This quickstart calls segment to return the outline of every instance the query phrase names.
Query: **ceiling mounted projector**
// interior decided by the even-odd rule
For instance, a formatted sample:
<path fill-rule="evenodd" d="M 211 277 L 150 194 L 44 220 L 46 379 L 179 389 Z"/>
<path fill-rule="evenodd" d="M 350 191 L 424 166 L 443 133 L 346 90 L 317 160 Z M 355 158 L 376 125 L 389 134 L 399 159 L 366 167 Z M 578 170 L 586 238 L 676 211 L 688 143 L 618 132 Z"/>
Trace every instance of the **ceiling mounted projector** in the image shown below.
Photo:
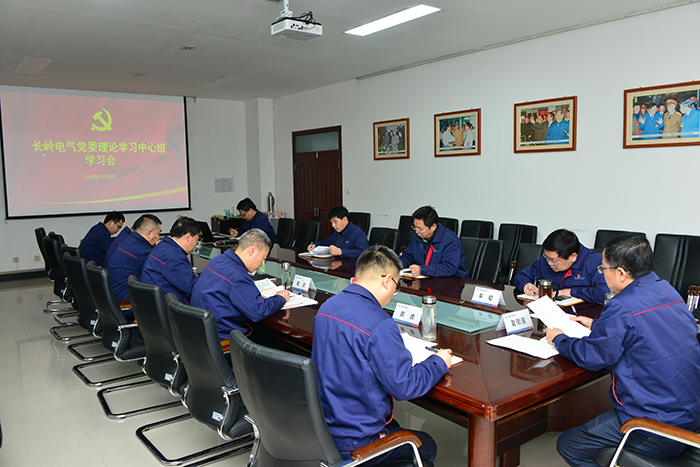
<path fill-rule="evenodd" d="M 289 0 L 284 0 L 284 9 L 280 14 L 276 21 L 271 24 L 271 35 L 279 37 L 305 41 L 322 36 L 322 25 L 314 20 L 312 12 L 305 13 L 298 17 L 294 17 L 292 12 L 289 8 Z"/>

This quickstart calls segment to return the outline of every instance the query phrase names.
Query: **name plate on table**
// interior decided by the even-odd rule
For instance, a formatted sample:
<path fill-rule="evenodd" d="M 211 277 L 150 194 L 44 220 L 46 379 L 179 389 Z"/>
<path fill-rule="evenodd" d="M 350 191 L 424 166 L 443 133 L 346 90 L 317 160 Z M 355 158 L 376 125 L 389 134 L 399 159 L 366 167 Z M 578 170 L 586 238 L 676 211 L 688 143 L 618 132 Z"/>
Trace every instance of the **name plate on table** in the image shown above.
<path fill-rule="evenodd" d="M 484 287 L 475 287 L 475 289 L 471 301 L 473 302 L 495 307 L 502 305 L 505 307 L 505 303 L 502 292 L 497 290 Z"/>
<path fill-rule="evenodd" d="M 528 309 L 524 309 L 513 312 L 502 314 L 496 330 L 506 329 L 507 334 L 511 334 L 533 329 L 533 325 Z"/>
<path fill-rule="evenodd" d="M 409 325 L 414 327 L 418 326 L 422 316 L 422 308 L 401 303 L 397 303 L 395 310 L 393 314 L 393 319 L 398 322 Z"/>
<path fill-rule="evenodd" d="M 294 278 L 292 285 L 292 290 L 297 292 L 304 293 L 308 294 L 310 290 L 316 290 L 313 280 L 309 277 L 302 276 L 297 274 Z"/>

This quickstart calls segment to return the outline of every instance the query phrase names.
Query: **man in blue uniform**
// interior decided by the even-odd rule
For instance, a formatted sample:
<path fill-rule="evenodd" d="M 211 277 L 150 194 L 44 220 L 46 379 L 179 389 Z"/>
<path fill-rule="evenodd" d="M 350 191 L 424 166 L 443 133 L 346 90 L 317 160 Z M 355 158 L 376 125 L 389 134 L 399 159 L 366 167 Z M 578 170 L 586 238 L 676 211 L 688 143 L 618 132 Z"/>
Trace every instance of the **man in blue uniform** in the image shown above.
<path fill-rule="evenodd" d="M 683 115 L 681 127 L 681 137 L 696 137 L 700 136 L 700 111 L 696 110 L 695 104 L 692 99 L 687 99 L 680 103 L 680 110 Z"/>
<path fill-rule="evenodd" d="M 368 248 L 357 260 L 355 283 L 348 286 L 339 294 L 327 300 L 320 308 L 314 320 L 312 358 L 317 372 L 320 396 L 326 421 L 336 445 L 344 458 L 348 458 L 351 451 L 401 429 L 393 417 L 393 399 L 406 400 L 421 397 L 439 381 L 451 365 L 451 349 L 442 349 L 424 361 L 413 366 L 411 353 L 405 347 L 397 325 L 384 309 L 399 289 L 398 282 L 401 263 L 396 254 L 387 247 L 374 245 Z M 419 451 L 425 466 L 431 466 L 437 454 L 437 447 L 431 436 L 423 432 L 414 432 L 422 441 Z M 411 450 L 408 445 L 372 460 L 368 465 L 381 465 L 391 460 L 412 459 Z"/>
<path fill-rule="evenodd" d="M 538 295 L 538 289 L 535 283 L 538 279 L 550 279 L 559 295 L 576 297 L 592 303 L 603 304 L 605 299 L 605 294 L 610 291 L 602 275 L 597 272 L 597 267 L 601 261 L 601 255 L 581 245 L 575 233 L 564 229 L 559 229 L 549 234 L 543 243 L 544 255 L 531 265 L 520 272 L 514 277 L 513 284 L 516 288 L 530 295 Z"/>
<path fill-rule="evenodd" d="M 432 206 L 424 206 L 417 209 L 413 214 L 413 229 L 416 233 L 400 257 L 404 267 L 411 269 L 412 275 L 417 276 L 445 277 L 450 276 L 469 277 L 469 273 L 466 268 L 465 261 L 465 255 L 459 239 L 456 234 L 438 223 L 438 214 Z"/>
<path fill-rule="evenodd" d="M 348 217 L 349 211 L 343 206 L 336 206 L 329 211 L 329 218 L 331 225 L 335 232 L 325 240 L 318 241 L 314 244 L 308 245 L 307 250 L 310 251 L 317 246 L 329 246 L 329 251 L 331 255 L 352 258 L 359 257 L 362 252 L 368 247 L 368 240 L 363 230 L 349 221 Z"/>
<path fill-rule="evenodd" d="M 104 221 L 93 226 L 82 240 L 79 246 L 82 256 L 88 261 L 93 261 L 98 264 L 103 264 L 105 261 L 105 256 L 112 243 L 111 236 L 117 233 L 124 223 L 125 219 L 123 214 L 116 212 L 111 212 L 106 215 Z"/>
<path fill-rule="evenodd" d="M 200 229 L 197 221 L 189 217 L 179 217 L 170 229 L 170 237 L 165 237 L 155 246 L 146 260 L 139 281 L 146 283 L 161 286 L 164 294 L 173 292 L 181 302 L 188 304 L 194 286 L 197 281 L 197 277 L 194 273 L 188 256 L 194 249 L 199 239 Z"/>
<path fill-rule="evenodd" d="M 230 234 L 235 237 L 237 237 L 254 228 L 262 230 L 272 242 L 272 246 L 279 243 L 278 239 L 266 215 L 258 211 L 256 206 L 250 198 L 246 198 L 238 202 L 237 209 L 244 220 L 243 226 L 238 230 L 234 229 L 230 229 Z"/>
<path fill-rule="evenodd" d="M 202 273 L 194 287 L 191 301 L 192 305 L 212 312 L 215 317 L 220 339 L 229 339 L 230 331 L 237 329 L 248 336 L 252 330 L 247 321 L 260 321 L 279 311 L 289 298 L 289 293 L 286 289 L 269 298 L 264 298 L 249 275 L 259 268 L 267 256 L 272 244 L 266 233 L 259 229 L 252 229 L 241 236 L 235 252 L 230 249 L 210 261 Z"/>
<path fill-rule="evenodd" d="M 594 371 L 606 368 L 613 374 L 610 396 L 614 409 L 581 426 L 565 432 L 558 440 L 557 449 L 566 462 L 575 467 L 597 467 L 595 456 L 600 449 L 618 445 L 623 435 L 619 430 L 620 426 L 632 418 L 644 417 L 693 431 L 700 427 L 700 394 L 697 390 L 700 384 L 700 349 L 697 338 L 698 328 L 684 301 L 675 289 L 652 272 L 653 254 L 647 238 L 638 234 L 622 234 L 606 243 L 600 269 L 612 292 L 616 294 L 605 306 L 598 320 L 582 317 L 572 318 L 591 329 L 590 336 L 582 338 L 570 338 L 557 329 L 547 329 L 546 339 L 555 345 L 560 354 L 583 368 Z M 631 435 L 625 447 L 654 457 L 669 458 L 677 456 L 683 449 L 683 444 L 637 431 Z"/>
<path fill-rule="evenodd" d="M 117 301 L 129 299 L 127 284 L 128 278 L 131 274 L 139 278 L 144 264 L 154 246 L 158 243 L 161 230 L 161 220 L 153 214 L 146 214 L 139 217 L 134 224 L 133 231 L 116 249 L 104 266 L 110 272 L 113 292 Z"/>
<path fill-rule="evenodd" d="M 116 249 L 121 243 L 127 237 L 131 234 L 133 230 L 126 225 L 124 225 L 118 235 L 112 239 L 112 242 L 108 249 L 104 259 L 104 263 L 106 264 L 113 253 Z"/>

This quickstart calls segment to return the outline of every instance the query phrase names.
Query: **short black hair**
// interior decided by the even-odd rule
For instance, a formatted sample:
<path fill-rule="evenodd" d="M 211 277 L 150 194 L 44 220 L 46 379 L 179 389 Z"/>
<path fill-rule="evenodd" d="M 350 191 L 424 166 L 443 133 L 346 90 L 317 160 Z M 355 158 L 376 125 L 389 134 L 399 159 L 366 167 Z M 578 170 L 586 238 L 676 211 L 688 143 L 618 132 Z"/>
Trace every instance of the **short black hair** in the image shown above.
<path fill-rule="evenodd" d="M 624 233 L 618 235 L 606 242 L 603 253 L 604 258 L 611 268 L 616 268 L 620 267 L 626 271 L 633 280 L 653 272 L 653 252 L 650 244 L 645 235 L 634 233 Z"/>
<path fill-rule="evenodd" d="M 348 216 L 349 212 L 344 206 L 337 206 L 332 208 L 329 212 L 328 216 L 329 220 L 335 218 L 337 218 L 342 220 L 343 218 Z"/>
<path fill-rule="evenodd" d="M 426 227 L 430 228 L 431 227 L 438 222 L 438 215 L 436 211 L 432 206 L 427 205 L 419 208 L 411 215 L 415 219 L 423 221 Z"/>
<path fill-rule="evenodd" d="M 373 270 L 380 274 L 391 272 L 395 268 L 399 271 L 403 268 L 401 261 L 396 253 L 387 247 L 382 245 L 372 245 L 363 251 L 356 262 L 355 273 L 357 277 L 369 271 Z"/>
<path fill-rule="evenodd" d="M 162 224 L 161 220 L 156 216 L 152 214 L 144 214 L 137 219 L 133 225 L 132 230 L 141 232 L 143 226 L 152 226 L 155 224 L 157 228 L 157 226 Z M 149 227 L 147 228 L 153 228 Z"/>
<path fill-rule="evenodd" d="M 125 217 L 122 213 L 114 211 L 107 214 L 106 215 L 104 219 L 103 223 L 106 224 L 111 221 L 112 221 L 116 224 L 120 221 L 125 222 Z"/>
<path fill-rule="evenodd" d="M 257 208 L 254 202 L 249 198 L 245 198 L 238 203 L 236 209 L 240 211 L 246 211 L 246 212 L 252 209 L 257 211 Z"/>
<path fill-rule="evenodd" d="M 170 230 L 171 237 L 176 238 L 180 238 L 184 236 L 189 233 L 191 236 L 195 236 L 201 234 L 201 230 L 198 222 L 194 219 L 189 217 L 181 216 L 175 221 Z"/>
<path fill-rule="evenodd" d="M 579 253 L 580 249 L 580 243 L 578 238 L 575 233 L 565 229 L 560 229 L 554 231 L 547 236 L 542 245 L 544 250 L 556 252 L 560 258 L 567 259 L 574 253 Z"/>

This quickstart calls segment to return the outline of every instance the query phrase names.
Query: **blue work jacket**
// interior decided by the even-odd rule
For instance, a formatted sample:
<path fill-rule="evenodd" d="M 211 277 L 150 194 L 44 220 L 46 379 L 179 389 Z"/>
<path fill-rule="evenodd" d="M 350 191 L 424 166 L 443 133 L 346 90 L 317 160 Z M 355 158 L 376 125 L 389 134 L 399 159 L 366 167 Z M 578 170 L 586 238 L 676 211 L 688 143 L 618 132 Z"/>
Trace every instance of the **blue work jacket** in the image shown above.
<path fill-rule="evenodd" d="M 118 235 L 112 239 L 112 242 L 108 249 L 104 259 L 105 264 L 107 262 L 109 257 L 113 254 L 114 250 L 120 245 L 122 241 L 132 233 L 131 229 L 128 226 L 124 225 Z"/>
<path fill-rule="evenodd" d="M 174 293 L 181 302 L 188 303 L 194 286 L 197 281 L 197 277 L 194 273 L 186 251 L 174 240 L 170 237 L 165 237 L 155 246 L 146 260 L 139 281 L 160 286 L 164 294 Z"/>
<path fill-rule="evenodd" d="M 339 233 L 335 231 L 325 240 L 314 242 L 316 246 L 328 246 L 332 245 L 336 246 L 342 250 L 342 257 L 357 258 L 368 246 L 368 240 L 363 230 L 355 225 L 350 221 L 343 231 Z"/>
<path fill-rule="evenodd" d="M 404 268 L 416 263 L 421 267 L 421 275 L 436 277 L 456 276 L 469 278 L 469 273 L 466 268 L 465 261 L 465 255 L 459 239 L 454 232 L 439 224 L 430 242 L 426 242 L 415 234 L 400 257 Z"/>
<path fill-rule="evenodd" d="M 275 232 L 270 223 L 266 215 L 259 211 L 256 211 L 256 213 L 250 221 L 244 221 L 243 227 L 237 232 L 241 235 L 251 229 L 255 228 L 259 229 L 263 231 L 267 234 L 271 241 L 273 246 L 279 243 L 278 239 Z"/>
<path fill-rule="evenodd" d="M 681 137 L 699 137 L 698 131 L 700 130 L 700 110 L 692 108 L 688 115 L 683 114 L 681 129 Z"/>
<path fill-rule="evenodd" d="M 660 136 L 665 125 L 663 119 L 663 115 L 660 115 L 657 111 L 652 118 L 649 114 L 644 116 L 644 123 L 638 123 L 638 128 L 642 130 L 642 134 L 644 139 L 653 139 Z"/>
<path fill-rule="evenodd" d="M 554 272 L 543 255 L 536 262 L 516 274 L 513 280 L 513 286 L 522 291 L 525 285 L 540 279 L 551 279 L 554 287 L 559 290 L 571 288 L 571 296 L 579 298 L 592 303 L 603 304 L 605 299 L 605 294 L 610 291 L 605 281 L 604 275 L 597 272 L 597 266 L 603 262 L 599 254 L 581 245 L 577 259 L 568 271 Z"/>
<path fill-rule="evenodd" d="M 553 341 L 560 354 L 583 368 L 594 371 L 606 368 L 613 374 L 610 397 L 622 423 L 636 417 L 644 417 L 694 431 L 700 426 L 700 349 L 697 338 L 698 328 L 683 299 L 671 285 L 652 272 L 637 279 L 626 287 L 606 304 L 599 319 L 593 321 L 590 335 L 580 339 L 559 335 Z"/>
<path fill-rule="evenodd" d="M 132 235 L 127 236 L 116 249 L 104 266 L 110 272 L 113 292 L 117 301 L 129 299 L 129 295 L 127 286 L 128 278 L 131 275 L 140 278 L 144 263 L 152 251 L 153 247 L 142 235 L 134 231 Z"/>
<path fill-rule="evenodd" d="M 104 264 L 105 260 L 105 256 L 112 243 L 111 235 L 104 223 L 99 222 L 90 229 L 80 243 L 79 248 L 82 255 L 87 261 L 93 261 L 97 264 Z"/>
<path fill-rule="evenodd" d="M 398 326 L 368 290 L 358 284 L 351 284 L 339 294 L 328 299 L 320 308 L 314 320 L 312 359 L 316 369 L 321 400 L 326 421 L 331 434 L 339 450 L 346 451 L 365 445 L 391 421 L 393 414 L 393 398 L 401 401 L 420 397 L 431 389 L 448 369 L 444 361 L 436 355 L 412 367 L 412 356 L 404 345 Z"/>
<path fill-rule="evenodd" d="M 199 278 L 193 289 L 190 305 L 210 311 L 214 314 L 220 339 L 229 339 L 230 331 L 237 329 L 246 335 L 250 334 L 251 328 L 245 320 L 258 322 L 279 311 L 286 302 L 283 296 L 275 295 L 266 299 L 260 293 L 247 270 L 244 263 L 233 250 L 229 249 L 224 254 L 217 256 L 209 262 Z"/>

